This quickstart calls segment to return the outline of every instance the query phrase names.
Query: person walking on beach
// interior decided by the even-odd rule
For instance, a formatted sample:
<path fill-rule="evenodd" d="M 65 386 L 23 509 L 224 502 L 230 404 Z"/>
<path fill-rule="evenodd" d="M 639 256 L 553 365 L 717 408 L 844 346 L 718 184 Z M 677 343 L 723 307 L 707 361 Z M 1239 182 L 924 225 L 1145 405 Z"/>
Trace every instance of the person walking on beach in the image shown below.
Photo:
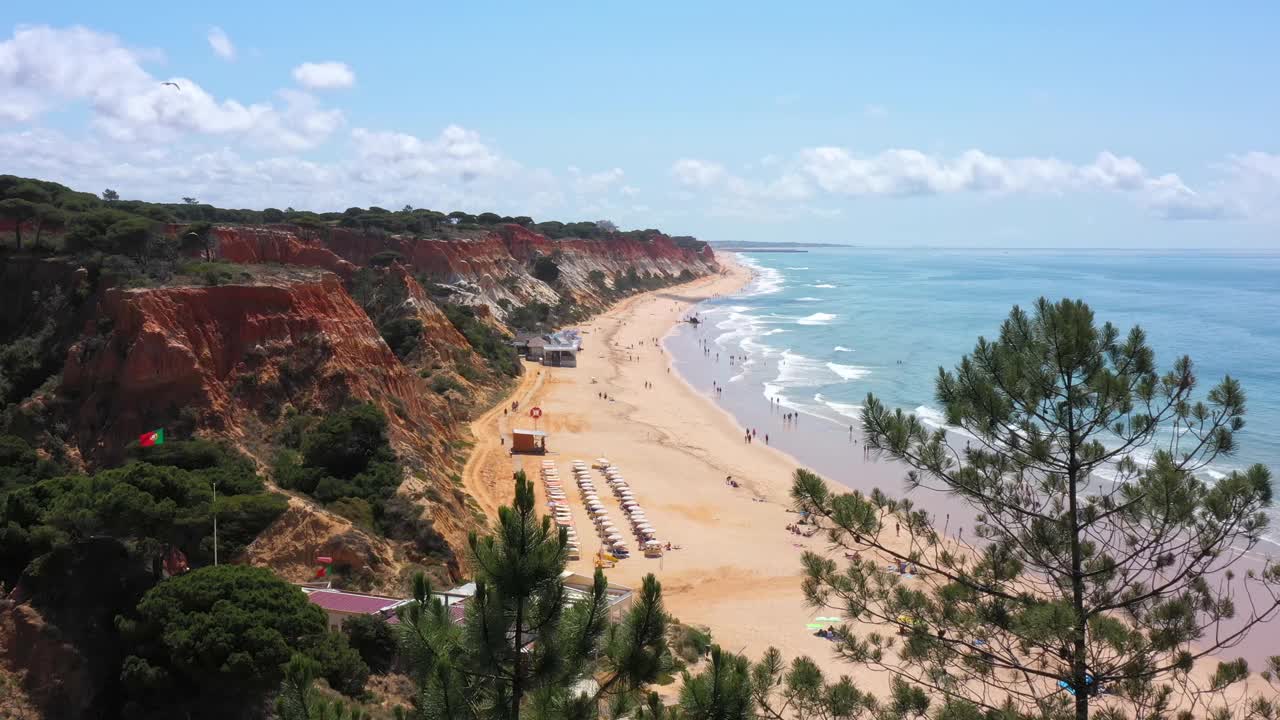
<path fill-rule="evenodd" d="M 766 445 L 769 445 L 769 436 L 766 432 L 765 439 Z"/>

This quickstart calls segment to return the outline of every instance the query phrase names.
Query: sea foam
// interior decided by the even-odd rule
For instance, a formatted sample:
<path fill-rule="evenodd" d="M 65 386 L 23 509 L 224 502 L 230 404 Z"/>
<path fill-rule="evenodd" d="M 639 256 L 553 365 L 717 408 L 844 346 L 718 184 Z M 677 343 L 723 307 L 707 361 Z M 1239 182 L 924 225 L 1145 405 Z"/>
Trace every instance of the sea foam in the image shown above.
<path fill-rule="evenodd" d="M 818 312 L 797 320 L 796 322 L 801 325 L 828 325 L 838 317 L 834 314 Z"/>
<path fill-rule="evenodd" d="M 872 372 L 869 368 L 859 366 L 839 364 L 828 362 L 827 367 L 833 372 L 845 380 L 853 380 L 865 377 Z"/>

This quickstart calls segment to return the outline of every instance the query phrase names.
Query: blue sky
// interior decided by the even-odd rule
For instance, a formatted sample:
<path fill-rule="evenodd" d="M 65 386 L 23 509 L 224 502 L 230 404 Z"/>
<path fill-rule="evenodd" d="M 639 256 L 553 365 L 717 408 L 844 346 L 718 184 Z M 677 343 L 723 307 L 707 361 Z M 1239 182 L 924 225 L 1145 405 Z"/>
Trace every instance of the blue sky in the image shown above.
<path fill-rule="evenodd" d="M 338 4 L 264 3 L 183 4 L 61 2 L 0 8 L 0 134 L 1 171 L 49 177 L 90 191 L 112 186 L 124 196 L 169 201 L 188 194 L 223 205 L 334 209 L 370 204 L 530 214 L 540 219 L 611 219 L 625 227 L 654 227 L 715 240 L 810 240 L 878 245 L 1273 248 L 1280 244 L 1280 97 L 1273 89 L 1280 63 L 1273 36 L 1280 10 L 1269 4 L 1083 3 L 1074 5 L 950 3 L 865 7 L 852 3 L 542 3 L 519 7 L 495 3 L 381 3 L 375 12 Z"/>

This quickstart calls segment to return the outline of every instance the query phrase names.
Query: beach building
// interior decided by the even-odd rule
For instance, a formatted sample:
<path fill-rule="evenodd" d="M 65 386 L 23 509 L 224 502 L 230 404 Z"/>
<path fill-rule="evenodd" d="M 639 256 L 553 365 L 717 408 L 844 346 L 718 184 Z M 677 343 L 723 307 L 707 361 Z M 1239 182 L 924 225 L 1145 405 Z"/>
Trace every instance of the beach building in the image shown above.
<path fill-rule="evenodd" d="M 606 588 L 607 602 L 610 619 L 615 622 L 620 622 L 623 616 L 634 604 L 634 594 L 631 588 L 615 584 L 609 583 Z M 572 604 L 589 597 L 594 585 L 593 577 L 566 570 L 560 575 L 564 586 L 565 600 Z M 466 598 L 458 602 L 464 603 L 475 595 L 475 583 L 468 583 L 441 594 L 456 598 Z"/>
<path fill-rule="evenodd" d="M 634 605 L 634 594 L 631 588 L 608 582 L 606 589 L 608 611 L 610 619 L 614 622 L 620 622 L 625 614 Z M 594 585 L 594 579 L 590 576 L 566 570 L 562 573 L 561 578 L 565 588 L 565 597 L 571 604 L 589 597 Z"/>
<path fill-rule="evenodd" d="M 409 600 L 369 594 L 344 591 L 331 588 L 326 585 L 317 587 L 305 585 L 301 588 L 311 603 L 316 605 L 326 612 L 329 628 L 334 631 L 340 631 L 343 623 L 347 618 L 363 615 L 378 615 L 391 622 L 395 622 L 396 608 L 409 602 Z"/>
<path fill-rule="evenodd" d="M 340 631 L 346 619 L 361 615 L 377 615 L 394 624 L 398 622 L 397 609 L 412 600 L 333 589 L 328 582 L 314 583 L 306 583 L 300 586 L 309 601 L 322 609 L 326 614 L 329 628 L 334 631 Z M 432 597 L 440 600 L 449 608 L 452 619 L 458 623 L 462 623 L 465 613 L 465 603 L 475 592 L 474 583 L 469 583 L 453 591 L 432 593 Z"/>
<path fill-rule="evenodd" d="M 547 366 L 560 367 L 576 367 L 576 356 L 578 349 L 575 345 L 569 345 L 547 344 L 543 350 L 542 364 Z"/>
<path fill-rule="evenodd" d="M 582 348 L 580 331 L 576 329 L 567 329 L 548 334 L 520 333 L 511 341 L 511 345 L 521 356 L 544 365 L 560 367 L 576 367 L 576 355 Z"/>
<path fill-rule="evenodd" d="M 537 334 L 521 333 L 516 336 L 512 343 L 513 346 L 519 355 L 535 362 L 542 362 L 544 349 L 548 343 L 547 337 Z"/>
<path fill-rule="evenodd" d="M 522 429 L 512 429 L 511 453 L 545 454 L 547 433 L 543 431 Z"/>

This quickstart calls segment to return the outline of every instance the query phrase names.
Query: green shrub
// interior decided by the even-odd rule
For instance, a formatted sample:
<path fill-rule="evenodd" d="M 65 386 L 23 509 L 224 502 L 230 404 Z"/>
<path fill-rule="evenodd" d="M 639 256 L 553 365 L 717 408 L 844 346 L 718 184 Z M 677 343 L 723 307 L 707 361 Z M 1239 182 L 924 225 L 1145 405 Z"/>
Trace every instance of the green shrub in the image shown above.
<path fill-rule="evenodd" d="M 299 650 L 319 663 L 321 676 L 325 678 L 331 688 L 350 697 L 358 697 L 363 694 L 369 675 L 369 667 L 355 649 L 351 647 L 346 637 L 338 633 L 327 632 L 304 637 L 299 643 Z"/>
<path fill-rule="evenodd" d="M 358 652 L 361 658 L 373 673 L 384 673 L 390 670 L 395 661 L 398 648 L 397 638 L 394 629 L 386 620 L 377 615 L 365 615 L 348 618 L 344 622 L 342 628 L 348 639 L 350 646 Z"/>
<path fill-rule="evenodd" d="M 177 270 L 179 275 L 191 277 L 208 286 L 216 286 L 246 281 L 252 278 L 251 274 L 247 272 L 243 266 L 227 262 L 213 262 L 193 261 L 181 264 Z"/>
<path fill-rule="evenodd" d="M 432 390 L 439 394 L 444 394 L 451 390 L 461 393 L 466 390 L 457 380 L 450 376 L 446 375 L 437 375 L 432 378 L 431 384 Z"/>
<path fill-rule="evenodd" d="M 351 406 L 330 414 L 314 423 L 303 421 L 301 416 L 289 419 L 299 434 L 300 451 L 285 447 L 277 451 L 272 462 L 272 476 L 280 486 L 310 495 L 320 502 L 335 505 L 331 509 L 371 528 L 383 529 L 384 506 L 403 480 L 403 470 L 387 440 L 387 420 L 380 410 L 369 403 Z"/>
<path fill-rule="evenodd" d="M 539 280 L 549 284 L 555 283 L 559 279 L 560 273 L 560 269 L 557 263 L 551 257 L 541 256 L 534 261 L 533 270 L 533 276 Z"/>
<path fill-rule="evenodd" d="M 399 318 L 387 322 L 379 326 L 379 332 L 392 350 L 399 358 L 404 359 L 417 349 L 423 330 L 423 324 L 416 318 Z"/>
<path fill-rule="evenodd" d="M 373 509 L 365 499 L 353 497 L 341 497 L 329 504 L 328 509 L 332 512 L 350 520 L 358 526 L 370 530 L 375 529 Z"/>
<path fill-rule="evenodd" d="M 456 364 L 455 369 L 459 375 L 469 382 L 474 383 L 478 383 L 484 381 L 484 375 L 480 370 L 468 362 L 461 361 Z"/>
<path fill-rule="evenodd" d="M 451 323 L 468 341 L 474 351 L 485 359 L 495 372 L 512 377 L 517 376 L 521 369 L 515 351 L 505 336 L 476 317 L 472 307 L 446 303 L 442 308 Z"/>

